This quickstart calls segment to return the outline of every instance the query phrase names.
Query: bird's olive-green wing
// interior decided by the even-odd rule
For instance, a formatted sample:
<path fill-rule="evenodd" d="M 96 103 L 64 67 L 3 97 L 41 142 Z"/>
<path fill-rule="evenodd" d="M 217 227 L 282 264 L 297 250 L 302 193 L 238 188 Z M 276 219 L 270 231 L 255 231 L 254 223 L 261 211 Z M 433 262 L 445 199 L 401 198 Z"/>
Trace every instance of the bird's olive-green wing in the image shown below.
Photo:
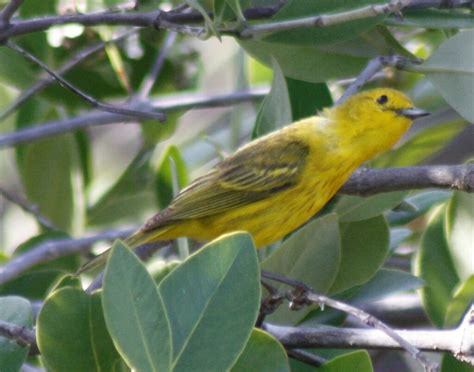
<path fill-rule="evenodd" d="M 178 220 L 205 217 L 249 204 L 290 187 L 298 181 L 305 164 L 309 149 L 307 145 L 297 140 L 287 140 L 283 139 L 265 143 L 258 142 L 244 148 L 214 167 L 205 175 L 197 179 L 181 192 L 171 203 L 169 207 L 150 220 L 146 226 L 146 230 L 165 225 L 169 222 Z"/>

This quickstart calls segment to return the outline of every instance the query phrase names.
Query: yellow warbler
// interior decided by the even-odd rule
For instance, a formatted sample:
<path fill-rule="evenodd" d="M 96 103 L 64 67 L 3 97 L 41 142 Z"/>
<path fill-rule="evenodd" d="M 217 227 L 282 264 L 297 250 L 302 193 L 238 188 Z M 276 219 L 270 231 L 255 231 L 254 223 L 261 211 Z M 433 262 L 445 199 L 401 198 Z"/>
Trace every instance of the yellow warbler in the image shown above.
<path fill-rule="evenodd" d="M 230 231 L 243 230 L 252 234 L 258 248 L 281 238 L 304 223 L 324 206 L 350 176 L 353 171 L 367 160 L 392 147 L 409 128 L 413 120 L 429 113 L 413 107 L 411 100 L 400 92 L 392 89 L 380 88 L 359 93 L 349 98 L 342 104 L 325 110 L 319 115 L 303 119 L 249 143 L 215 166 L 205 175 L 198 178 L 179 193 L 169 206 L 148 220 L 144 226 L 125 241 L 133 248 L 145 243 L 185 236 L 199 240 L 210 240 Z M 104 261 L 107 254 L 103 254 L 84 266 L 80 271 L 85 271 Z"/>

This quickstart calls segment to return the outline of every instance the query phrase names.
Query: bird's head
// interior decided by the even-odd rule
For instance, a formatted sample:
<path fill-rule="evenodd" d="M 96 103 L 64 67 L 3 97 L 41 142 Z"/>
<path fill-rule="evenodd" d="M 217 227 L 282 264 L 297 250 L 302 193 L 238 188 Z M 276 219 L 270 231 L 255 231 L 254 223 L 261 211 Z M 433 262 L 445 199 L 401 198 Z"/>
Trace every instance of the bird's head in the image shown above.
<path fill-rule="evenodd" d="M 378 88 L 361 92 L 350 97 L 346 101 L 332 109 L 331 116 L 339 123 L 336 130 L 347 133 L 346 137 L 350 141 L 361 146 L 366 146 L 373 147 L 373 154 L 389 149 L 392 145 L 398 141 L 409 128 L 415 119 L 428 115 L 429 113 L 423 110 L 416 108 L 411 100 L 403 93 L 393 89 L 387 88 Z"/>

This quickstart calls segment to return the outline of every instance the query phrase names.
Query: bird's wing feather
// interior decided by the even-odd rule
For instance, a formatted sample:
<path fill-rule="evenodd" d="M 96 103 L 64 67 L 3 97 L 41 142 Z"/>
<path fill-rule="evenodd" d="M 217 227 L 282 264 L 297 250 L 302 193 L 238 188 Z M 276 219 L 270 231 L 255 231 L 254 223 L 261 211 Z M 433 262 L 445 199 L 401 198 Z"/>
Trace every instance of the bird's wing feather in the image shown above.
<path fill-rule="evenodd" d="M 288 139 L 275 140 L 264 144 L 258 142 L 243 149 L 214 167 L 210 172 L 194 181 L 173 200 L 169 207 L 149 220 L 144 229 L 149 230 L 165 225 L 173 221 L 210 216 L 230 209 L 243 206 L 265 198 L 272 194 L 290 187 L 297 182 L 304 166 L 309 150 L 307 145 L 299 141 Z M 265 151 L 265 156 L 262 156 L 261 151 Z"/>

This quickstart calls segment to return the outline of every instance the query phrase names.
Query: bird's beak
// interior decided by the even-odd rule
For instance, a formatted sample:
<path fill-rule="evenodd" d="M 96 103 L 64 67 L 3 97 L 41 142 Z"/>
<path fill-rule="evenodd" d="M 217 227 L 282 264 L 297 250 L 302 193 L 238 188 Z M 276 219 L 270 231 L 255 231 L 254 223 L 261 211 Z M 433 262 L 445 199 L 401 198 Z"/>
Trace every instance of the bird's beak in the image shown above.
<path fill-rule="evenodd" d="M 407 109 L 402 109 L 396 110 L 394 111 L 398 114 L 406 117 L 410 119 L 414 120 L 418 118 L 430 115 L 430 113 L 421 109 L 415 108 L 405 108 Z"/>

